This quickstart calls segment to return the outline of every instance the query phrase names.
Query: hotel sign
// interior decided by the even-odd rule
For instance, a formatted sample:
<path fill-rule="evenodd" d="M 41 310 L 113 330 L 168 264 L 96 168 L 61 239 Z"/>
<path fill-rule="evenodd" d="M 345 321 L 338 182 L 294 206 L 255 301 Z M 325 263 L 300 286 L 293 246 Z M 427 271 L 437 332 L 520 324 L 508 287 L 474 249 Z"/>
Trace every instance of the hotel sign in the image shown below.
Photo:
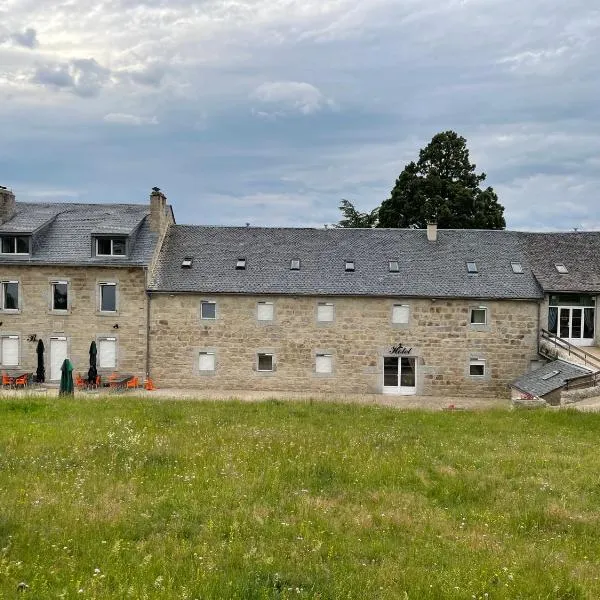
<path fill-rule="evenodd" d="M 413 348 L 411 347 L 405 347 L 400 343 L 398 344 L 390 347 L 389 353 L 393 355 L 399 356 L 404 355 L 410 355 L 412 352 Z"/>

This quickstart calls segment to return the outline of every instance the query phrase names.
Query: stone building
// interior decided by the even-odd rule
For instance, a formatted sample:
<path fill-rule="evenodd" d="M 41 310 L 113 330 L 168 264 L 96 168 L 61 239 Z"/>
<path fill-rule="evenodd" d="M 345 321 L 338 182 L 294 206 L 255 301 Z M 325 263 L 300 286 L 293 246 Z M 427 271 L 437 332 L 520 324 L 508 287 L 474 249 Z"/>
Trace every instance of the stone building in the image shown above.
<path fill-rule="evenodd" d="M 86 373 L 89 365 L 89 349 L 92 340 L 97 342 L 99 373 L 107 373 L 118 370 L 144 375 L 147 371 L 147 298 L 145 293 L 149 272 L 155 260 L 158 247 L 173 217 L 164 195 L 158 190 L 153 191 L 149 205 L 121 204 L 29 203 L 16 202 L 13 192 L 0 187 L 0 364 L 2 369 L 35 372 L 37 364 L 36 343 L 41 339 L 45 345 L 46 380 L 53 383 L 60 379 L 60 367 L 66 356 L 71 359 L 77 371 Z"/>
<path fill-rule="evenodd" d="M 0 368 L 35 371 L 37 340 L 42 339 L 47 349 L 47 379 L 57 381 L 61 362 L 68 355 L 79 372 L 86 373 L 90 341 L 98 342 L 100 373 L 117 371 L 150 376 L 159 387 L 289 392 L 507 396 L 509 383 L 543 362 L 541 338 L 567 349 L 578 346 L 580 355 L 593 359 L 598 331 L 596 298 L 600 291 L 600 233 L 545 234 L 504 231 L 445 230 L 329 229 L 177 226 L 165 196 L 155 187 L 148 204 L 17 204 L 12 193 L 0 187 Z"/>

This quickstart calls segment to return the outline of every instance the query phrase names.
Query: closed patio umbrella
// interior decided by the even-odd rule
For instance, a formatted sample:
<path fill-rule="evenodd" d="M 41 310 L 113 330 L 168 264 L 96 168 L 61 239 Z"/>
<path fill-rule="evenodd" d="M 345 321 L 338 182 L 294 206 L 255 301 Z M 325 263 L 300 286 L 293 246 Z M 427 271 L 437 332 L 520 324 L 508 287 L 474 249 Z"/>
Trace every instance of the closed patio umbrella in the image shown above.
<path fill-rule="evenodd" d="M 96 364 L 97 358 L 97 351 L 96 342 L 92 340 L 89 351 L 90 361 L 90 367 L 88 371 L 88 383 L 91 385 L 95 385 L 97 377 L 97 368 Z"/>
<path fill-rule="evenodd" d="M 66 395 L 74 395 L 74 386 L 72 373 L 73 369 L 73 366 L 70 360 L 68 358 L 63 361 L 61 368 L 61 377 L 59 391 L 59 396 Z"/>
<path fill-rule="evenodd" d="M 37 366 L 36 377 L 38 383 L 44 383 L 45 381 L 44 349 L 45 351 L 44 345 L 41 339 L 38 342 L 36 350 L 37 356 Z"/>

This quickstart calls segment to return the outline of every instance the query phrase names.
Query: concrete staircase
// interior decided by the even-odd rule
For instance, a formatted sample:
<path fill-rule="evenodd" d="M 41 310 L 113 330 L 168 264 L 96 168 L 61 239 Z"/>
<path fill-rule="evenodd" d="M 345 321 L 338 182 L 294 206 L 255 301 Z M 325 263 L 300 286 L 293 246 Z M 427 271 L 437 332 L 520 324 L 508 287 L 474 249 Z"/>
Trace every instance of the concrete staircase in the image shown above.
<path fill-rule="evenodd" d="M 554 334 L 542 328 L 538 347 L 538 351 L 541 356 L 550 360 L 561 359 L 565 361 L 585 367 L 595 373 L 600 372 L 600 347 L 594 346 L 583 348 L 572 344 Z"/>

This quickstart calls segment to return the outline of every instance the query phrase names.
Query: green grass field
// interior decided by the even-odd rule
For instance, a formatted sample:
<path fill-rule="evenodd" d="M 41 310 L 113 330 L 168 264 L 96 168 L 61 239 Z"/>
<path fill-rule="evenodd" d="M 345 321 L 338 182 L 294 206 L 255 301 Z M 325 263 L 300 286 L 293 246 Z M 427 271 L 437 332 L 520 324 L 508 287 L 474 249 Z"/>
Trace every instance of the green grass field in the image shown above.
<path fill-rule="evenodd" d="M 426 413 L 347 405 L 274 402 L 252 404 L 139 400 L 128 398 L 77 401 L 0 399 L 0 598 L 217 598 L 426 599 L 430 598 L 501 599 L 536 598 L 559 599 L 600 598 L 600 416 L 572 412 L 510 411 Z M 16 590 L 22 581 L 29 587 L 22 592 Z"/>

